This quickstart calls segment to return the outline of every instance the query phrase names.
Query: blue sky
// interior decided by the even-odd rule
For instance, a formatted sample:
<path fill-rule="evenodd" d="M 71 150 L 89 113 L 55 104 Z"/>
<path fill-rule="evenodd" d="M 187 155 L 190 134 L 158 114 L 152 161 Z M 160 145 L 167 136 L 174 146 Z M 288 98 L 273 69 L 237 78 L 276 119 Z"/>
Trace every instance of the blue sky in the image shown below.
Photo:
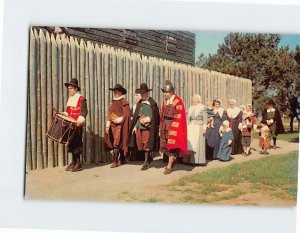
<path fill-rule="evenodd" d="M 229 33 L 227 32 L 217 32 L 201 31 L 203 32 L 197 31 L 192 31 L 196 36 L 196 41 L 195 60 L 199 56 L 202 51 L 206 56 L 210 53 L 212 54 L 216 53 L 218 48 L 218 44 L 220 44 L 224 41 L 224 37 Z M 289 45 L 290 49 L 293 50 L 295 49 L 296 45 L 300 45 L 300 35 L 295 35 L 281 34 L 282 38 L 280 43 L 280 47 L 281 46 Z"/>

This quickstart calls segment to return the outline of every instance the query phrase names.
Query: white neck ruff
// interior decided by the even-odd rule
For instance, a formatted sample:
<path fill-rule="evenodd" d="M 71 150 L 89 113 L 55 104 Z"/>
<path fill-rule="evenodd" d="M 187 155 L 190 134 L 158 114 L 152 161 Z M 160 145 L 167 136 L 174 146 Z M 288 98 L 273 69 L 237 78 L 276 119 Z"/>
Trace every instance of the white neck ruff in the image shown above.
<path fill-rule="evenodd" d="M 76 93 L 72 96 L 70 96 L 67 102 L 67 108 L 68 106 L 73 107 L 77 107 L 78 101 L 81 96 L 81 94 L 77 92 L 78 93 Z"/>
<path fill-rule="evenodd" d="M 228 108 L 227 110 L 227 113 L 229 118 L 236 118 L 237 116 L 240 112 L 241 111 L 240 108 L 236 107 L 232 108 Z"/>
<path fill-rule="evenodd" d="M 200 112 L 204 109 L 204 105 L 200 103 L 196 104 L 198 105 L 193 105 L 189 108 L 188 113 L 189 118 L 194 111 L 195 116 L 197 116 L 199 112 Z"/>

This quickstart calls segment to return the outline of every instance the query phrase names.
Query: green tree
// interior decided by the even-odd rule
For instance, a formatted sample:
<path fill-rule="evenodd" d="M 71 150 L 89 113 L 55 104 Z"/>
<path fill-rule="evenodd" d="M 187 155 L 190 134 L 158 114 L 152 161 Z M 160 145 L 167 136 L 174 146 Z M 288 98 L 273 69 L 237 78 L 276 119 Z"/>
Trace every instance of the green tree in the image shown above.
<path fill-rule="evenodd" d="M 289 52 L 288 46 L 279 48 L 280 36 L 276 34 L 235 33 L 230 33 L 224 38 L 224 42 L 218 48 L 217 54 L 209 56 L 204 66 L 204 68 L 249 79 L 253 82 L 253 98 L 255 110 L 261 110 L 265 105 L 266 96 L 271 97 L 278 103 L 281 110 L 285 112 L 286 108 L 287 95 L 296 77 L 296 71 L 297 65 L 293 53 Z"/>
<path fill-rule="evenodd" d="M 300 45 L 297 45 L 295 49 L 294 58 L 297 64 L 297 74 L 295 82 L 295 88 L 298 92 L 299 94 L 300 90 Z"/>
<path fill-rule="evenodd" d="M 207 57 L 203 54 L 205 53 L 200 53 L 200 54 L 195 62 L 195 66 L 199 67 L 201 68 L 205 66 L 207 61 Z"/>

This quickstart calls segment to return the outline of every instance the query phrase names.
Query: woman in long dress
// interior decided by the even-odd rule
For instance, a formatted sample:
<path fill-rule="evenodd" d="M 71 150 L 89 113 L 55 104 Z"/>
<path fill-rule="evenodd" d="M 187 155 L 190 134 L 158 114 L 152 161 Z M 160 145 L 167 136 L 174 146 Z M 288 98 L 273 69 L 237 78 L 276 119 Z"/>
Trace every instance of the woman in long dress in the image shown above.
<path fill-rule="evenodd" d="M 213 114 L 214 112 L 213 119 L 213 127 L 211 127 L 207 128 L 205 135 L 206 139 L 206 154 L 207 158 L 212 159 L 217 159 L 217 156 L 220 145 L 221 140 L 219 132 L 220 128 L 220 127 L 225 120 L 227 120 L 227 114 L 225 110 L 221 107 L 221 100 L 214 100 L 213 103 Z"/>
<path fill-rule="evenodd" d="M 229 126 L 232 130 L 233 135 L 232 150 L 232 155 L 243 153 L 242 142 L 241 144 L 242 137 L 241 132 L 239 128 L 240 123 L 242 123 L 242 114 L 243 114 L 239 107 L 236 106 L 236 102 L 234 99 L 230 99 L 229 102 L 229 107 L 227 110 L 228 120 L 229 122 Z"/>
<path fill-rule="evenodd" d="M 205 108 L 203 104 L 201 104 L 201 98 L 199 94 L 195 94 L 192 99 L 192 106 L 189 108 L 187 116 L 188 126 L 187 124 L 188 138 L 188 146 L 189 154 L 184 160 L 184 162 L 196 164 L 206 165 L 205 148 L 205 137 L 202 135 L 205 131 L 207 123 L 207 114 Z"/>

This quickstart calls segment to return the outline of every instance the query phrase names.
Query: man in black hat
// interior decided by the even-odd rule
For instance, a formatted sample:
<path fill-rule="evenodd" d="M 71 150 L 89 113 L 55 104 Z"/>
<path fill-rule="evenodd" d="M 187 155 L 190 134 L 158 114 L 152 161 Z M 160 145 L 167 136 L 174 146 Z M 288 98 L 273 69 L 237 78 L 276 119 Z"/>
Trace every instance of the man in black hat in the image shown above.
<path fill-rule="evenodd" d="M 77 126 L 76 130 L 72 139 L 68 145 L 68 152 L 72 153 L 72 161 L 65 170 L 75 172 L 82 170 L 82 167 L 80 159 L 80 155 L 83 150 L 83 144 L 82 140 L 83 128 L 87 114 L 88 113 L 86 99 L 79 93 L 80 89 L 78 85 L 78 80 L 74 77 L 69 83 L 65 83 L 65 85 L 68 89 L 69 95 L 70 96 L 68 100 L 66 110 L 63 114 L 71 117 L 77 121 Z"/>
<path fill-rule="evenodd" d="M 130 140 L 134 140 L 132 142 L 128 143 L 134 145 L 134 147 L 130 147 L 129 150 L 129 157 L 130 161 L 134 161 L 136 160 L 140 161 L 144 161 L 145 155 L 144 156 L 144 151 L 138 151 L 137 148 L 136 141 L 135 137 L 132 137 L 129 135 Z M 133 118 L 136 108 L 137 104 L 141 99 L 140 89 L 136 89 L 135 92 L 134 100 L 134 104 L 132 108 L 131 109 L 131 116 L 130 129 L 133 122 Z"/>
<path fill-rule="evenodd" d="M 298 131 L 299 129 L 299 123 L 300 121 L 297 110 L 299 109 L 298 96 L 296 91 L 294 90 L 291 95 L 289 99 L 290 109 L 291 110 L 290 115 L 290 132 L 293 133 L 293 125 L 294 119 L 296 116 L 296 118 L 298 122 Z"/>
<path fill-rule="evenodd" d="M 131 117 L 130 109 L 128 101 L 123 97 L 127 92 L 125 88 L 124 88 L 119 84 L 115 84 L 114 88 L 110 88 L 114 95 L 113 99 L 110 104 L 106 127 L 106 145 L 108 150 L 113 150 L 113 161 L 110 168 L 114 168 L 120 166 L 123 161 L 124 163 L 124 152 L 127 156 L 128 151 L 127 142 L 129 131 L 130 115 Z"/>
<path fill-rule="evenodd" d="M 136 139 L 136 143 L 139 151 L 145 151 L 145 159 L 141 170 L 147 170 L 150 166 L 150 164 L 153 160 L 150 153 L 152 151 L 159 152 L 159 125 L 160 119 L 159 112 L 157 104 L 153 99 L 154 98 L 149 97 L 149 92 L 153 89 L 149 89 L 146 83 L 142 83 L 140 86 L 139 91 L 141 95 L 141 100 L 137 104 L 135 112 L 132 121 L 130 132 L 131 133 L 128 139 L 128 147 L 132 148 L 136 145 L 133 144 L 134 140 L 134 136 Z"/>
<path fill-rule="evenodd" d="M 270 99 L 267 103 L 267 108 L 264 109 L 262 115 L 262 120 L 264 120 L 267 122 L 267 126 L 268 126 L 271 132 L 271 136 L 273 139 L 273 149 L 276 149 L 277 147 L 276 142 L 278 133 L 279 134 L 284 133 L 284 128 L 282 122 L 280 113 L 278 109 L 274 105 L 274 103 L 272 99 Z"/>

